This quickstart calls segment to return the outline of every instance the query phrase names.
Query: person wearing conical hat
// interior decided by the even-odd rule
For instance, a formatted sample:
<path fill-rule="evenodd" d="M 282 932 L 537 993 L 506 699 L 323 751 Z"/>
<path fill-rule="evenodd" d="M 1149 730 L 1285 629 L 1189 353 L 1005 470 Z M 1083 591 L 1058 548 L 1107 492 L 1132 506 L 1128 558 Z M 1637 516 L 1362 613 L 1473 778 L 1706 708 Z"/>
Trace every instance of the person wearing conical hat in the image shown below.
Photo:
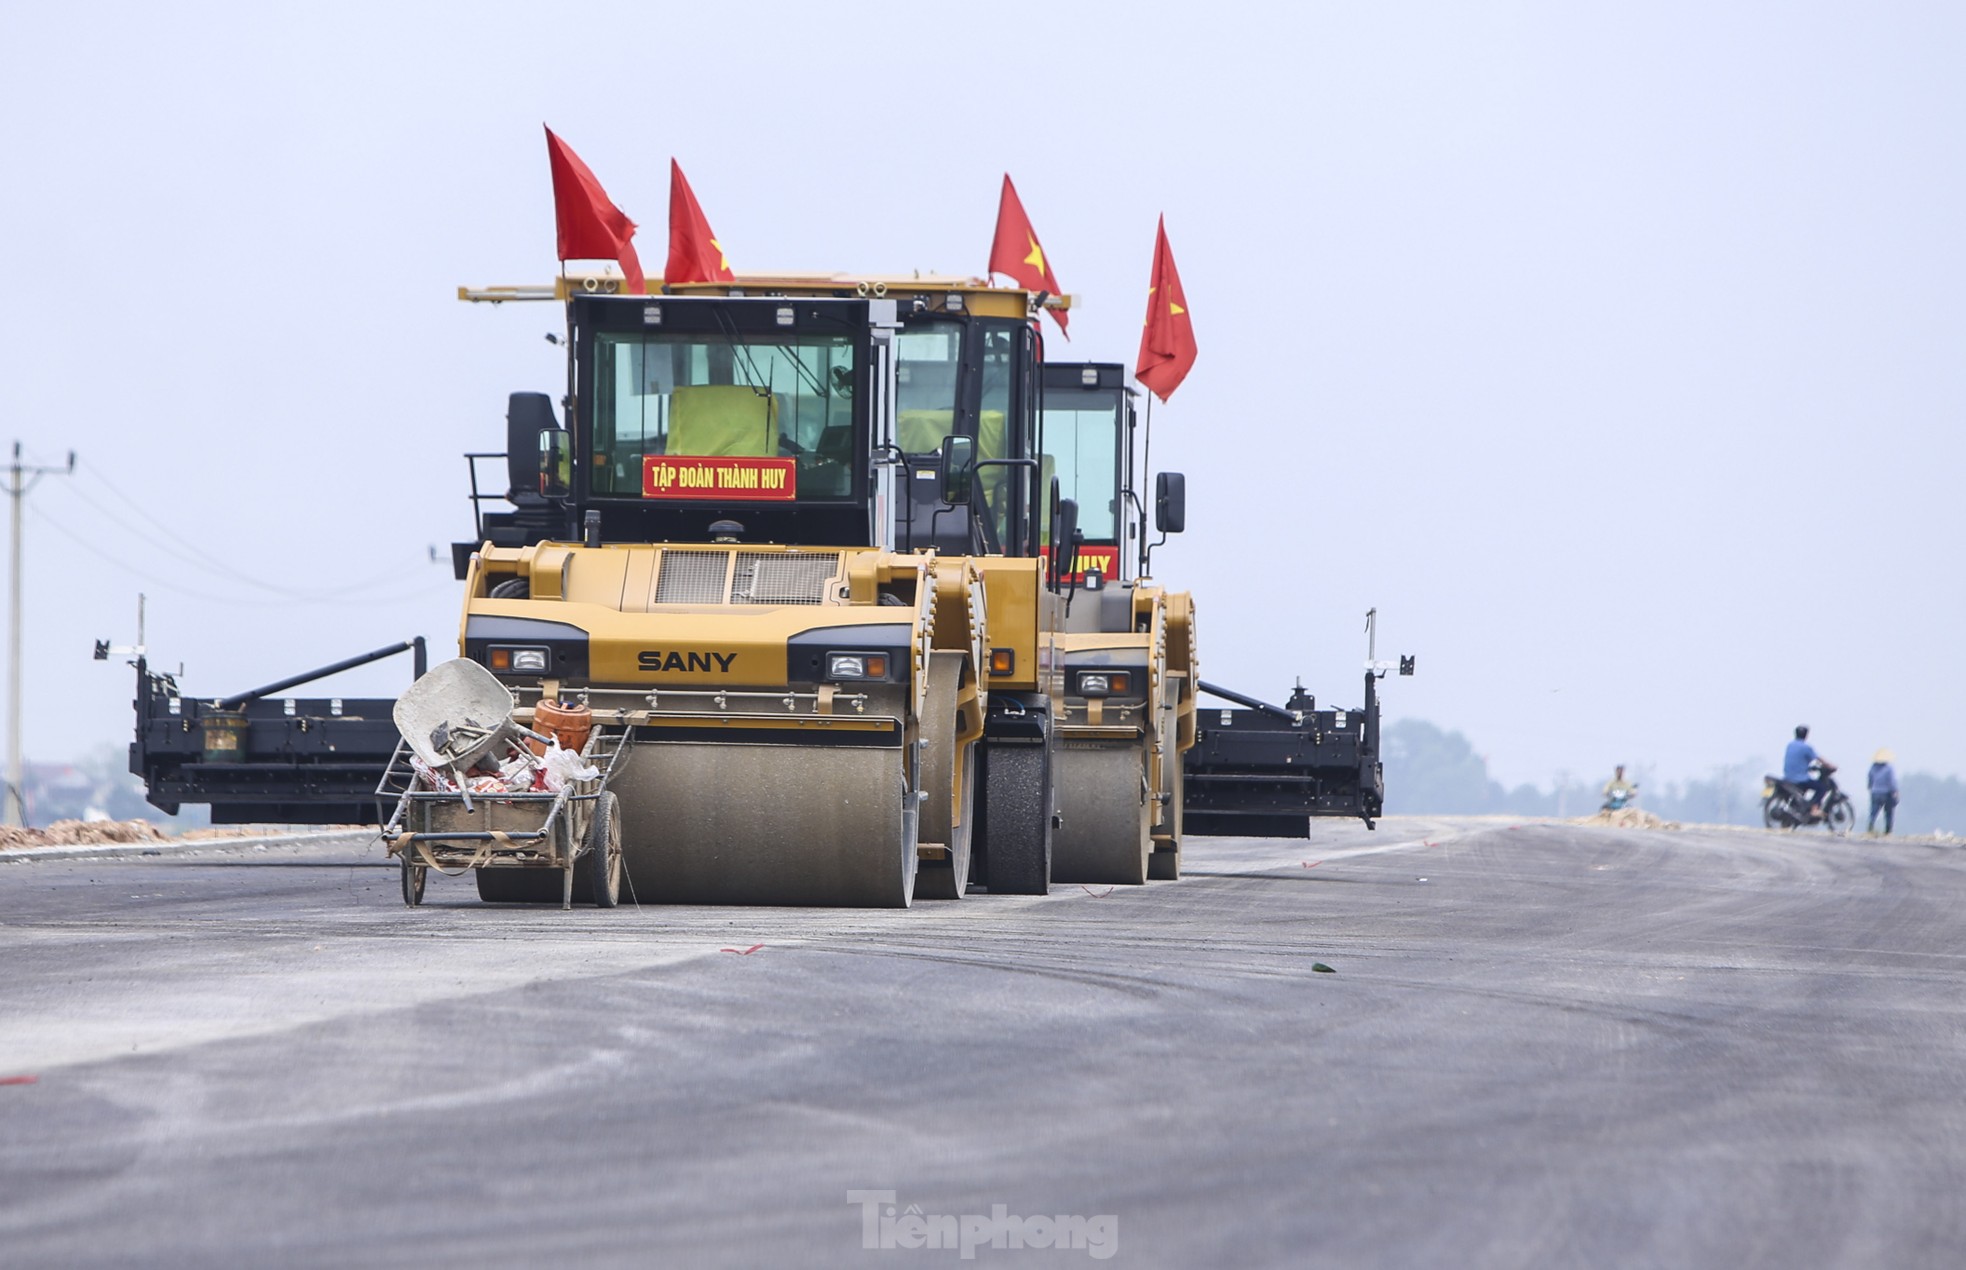
<path fill-rule="evenodd" d="M 1868 772 L 1868 787 L 1870 795 L 1870 812 L 1867 836 L 1876 836 L 1876 823 L 1881 810 L 1885 822 L 1884 835 L 1889 837 L 1894 827 L 1894 815 L 1898 800 L 1898 781 L 1894 766 L 1894 756 L 1888 748 L 1878 750 Z"/>

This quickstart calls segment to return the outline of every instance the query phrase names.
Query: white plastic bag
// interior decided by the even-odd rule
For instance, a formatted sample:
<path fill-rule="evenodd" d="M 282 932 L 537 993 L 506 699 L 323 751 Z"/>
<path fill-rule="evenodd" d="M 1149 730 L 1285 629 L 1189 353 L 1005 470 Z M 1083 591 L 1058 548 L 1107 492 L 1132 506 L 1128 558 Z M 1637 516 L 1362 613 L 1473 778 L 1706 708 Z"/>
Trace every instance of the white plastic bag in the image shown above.
<path fill-rule="evenodd" d="M 555 738 L 550 744 L 542 761 L 544 786 L 548 791 L 558 793 L 576 782 L 596 779 L 601 775 L 598 768 L 583 761 L 580 754 L 562 747 Z"/>
<path fill-rule="evenodd" d="M 445 772 L 431 768 L 419 757 L 412 753 L 410 757 L 410 765 L 416 777 L 418 788 L 443 792 L 455 792 L 458 788 L 457 783 Z"/>

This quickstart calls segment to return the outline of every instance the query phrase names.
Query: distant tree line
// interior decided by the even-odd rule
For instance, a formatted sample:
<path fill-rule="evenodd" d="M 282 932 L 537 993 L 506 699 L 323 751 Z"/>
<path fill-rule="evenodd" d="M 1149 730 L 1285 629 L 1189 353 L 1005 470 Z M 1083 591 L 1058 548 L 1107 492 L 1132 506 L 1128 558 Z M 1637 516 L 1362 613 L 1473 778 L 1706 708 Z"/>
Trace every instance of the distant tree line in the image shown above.
<path fill-rule="evenodd" d="M 106 744 L 73 763 L 37 762 L 24 764 L 24 792 L 28 824 L 43 827 L 59 820 L 109 819 L 114 820 L 142 819 L 180 828 L 209 823 L 209 810 L 201 806 L 184 808 L 179 816 L 172 817 L 146 802 L 144 783 L 128 771 L 128 749 Z"/>
<path fill-rule="evenodd" d="M 1597 811 L 1610 771 L 1554 774 L 1548 790 L 1528 782 L 1509 788 L 1490 777 L 1486 760 L 1460 731 L 1446 731 L 1424 720 L 1403 719 L 1385 726 L 1382 739 L 1389 814 L 1484 814 L 1579 817 Z M 1756 756 L 1741 761 L 1716 767 L 1705 777 L 1676 782 L 1657 782 L 1652 764 L 1627 763 L 1626 777 L 1640 785 L 1638 806 L 1666 819 L 1686 822 L 1759 825 L 1763 778 L 1775 768 Z M 1966 780 L 1901 771 L 1897 833 L 1916 834 L 1938 831 L 1966 834 Z M 1838 781 L 1856 802 L 1861 822 L 1868 814 L 1868 797 L 1864 785 L 1865 765 L 1841 768 Z"/>

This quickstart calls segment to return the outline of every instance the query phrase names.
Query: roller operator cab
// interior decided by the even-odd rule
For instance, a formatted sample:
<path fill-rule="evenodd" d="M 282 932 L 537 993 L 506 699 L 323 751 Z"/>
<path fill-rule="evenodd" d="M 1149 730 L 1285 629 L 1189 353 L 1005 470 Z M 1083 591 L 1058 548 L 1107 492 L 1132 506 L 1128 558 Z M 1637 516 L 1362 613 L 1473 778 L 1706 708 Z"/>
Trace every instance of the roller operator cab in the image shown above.
<path fill-rule="evenodd" d="M 1195 742 L 1195 660 L 1194 603 L 1187 592 L 1168 592 L 1146 576 L 1151 556 L 1145 512 L 1135 478 L 1142 465 L 1134 398 L 1119 364 L 1053 364 L 1043 367 L 1043 461 L 1046 475 L 1077 507 L 1078 545 L 1059 569 L 1069 584 L 1060 644 L 1062 705 L 1059 721 L 1058 796 L 1062 821 L 1054 842 L 1053 878 L 1062 882 L 1134 883 L 1180 876 L 1182 752 Z M 1178 473 L 1159 476 L 1155 529 L 1174 533 L 1183 527 L 1183 484 Z"/>
<path fill-rule="evenodd" d="M 680 288 L 685 294 L 878 295 L 896 305 L 893 363 L 893 429 L 889 445 L 876 447 L 875 461 L 892 463 L 896 484 L 889 508 L 895 549 L 925 555 L 945 592 L 973 571 L 983 588 L 989 635 L 983 649 L 984 736 L 972 752 L 976 771 L 972 877 L 994 892 L 1044 893 L 1051 876 L 1051 843 L 1058 816 L 1052 787 L 1060 682 L 1055 653 L 1067 580 L 1044 561 L 1044 546 L 1055 536 L 1070 536 L 1076 508 L 1058 492 L 1041 463 L 1042 348 L 1033 293 L 968 279 L 799 277 L 756 277 Z M 924 873 L 928 894 L 943 894 L 948 874 Z M 952 647 L 958 635 L 951 629 L 937 638 Z"/>
<path fill-rule="evenodd" d="M 960 896 L 974 873 L 997 890 L 1033 889 L 1024 858 L 1048 846 L 1047 770 L 979 753 L 989 711 L 1009 712 L 1020 689 L 1037 703 L 1050 650 L 1043 616 L 1051 600 L 1028 561 L 1025 584 L 993 588 L 971 560 L 897 545 L 912 473 L 902 437 L 904 416 L 925 433 L 932 424 L 903 391 L 903 353 L 920 320 L 893 298 L 778 293 L 571 297 L 566 427 L 537 396 L 516 395 L 510 416 L 514 509 L 480 517 L 481 543 L 458 553 L 466 584 L 461 647 L 516 691 L 523 711 L 542 699 L 577 699 L 592 708 L 597 725 L 627 729 L 630 750 L 610 786 L 619 796 L 628 889 L 641 901 L 892 906 L 922 895 Z M 935 481 L 972 533 L 1034 537 L 1028 484 L 973 507 L 960 484 L 991 481 L 969 446 L 936 443 L 951 474 Z M 977 528 L 993 508 L 1002 522 Z"/>

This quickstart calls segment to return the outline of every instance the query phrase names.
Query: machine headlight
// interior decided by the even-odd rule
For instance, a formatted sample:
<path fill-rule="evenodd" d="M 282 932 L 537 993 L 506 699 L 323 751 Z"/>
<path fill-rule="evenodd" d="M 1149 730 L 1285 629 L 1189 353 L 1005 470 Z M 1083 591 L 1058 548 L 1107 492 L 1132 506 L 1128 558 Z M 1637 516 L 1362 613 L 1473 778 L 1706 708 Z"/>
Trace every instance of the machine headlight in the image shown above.
<path fill-rule="evenodd" d="M 495 672 L 544 674 L 548 669 L 550 664 L 550 650 L 542 647 L 493 646 L 486 651 L 489 668 Z"/>
<path fill-rule="evenodd" d="M 833 681 L 864 680 L 878 680 L 887 678 L 889 667 L 889 657 L 886 653 L 866 652 L 837 652 L 827 654 L 825 661 L 827 679 Z"/>
<path fill-rule="evenodd" d="M 1080 671 L 1077 677 L 1078 694 L 1087 698 L 1129 694 L 1132 690 L 1133 678 L 1131 672 L 1121 671 Z"/>

